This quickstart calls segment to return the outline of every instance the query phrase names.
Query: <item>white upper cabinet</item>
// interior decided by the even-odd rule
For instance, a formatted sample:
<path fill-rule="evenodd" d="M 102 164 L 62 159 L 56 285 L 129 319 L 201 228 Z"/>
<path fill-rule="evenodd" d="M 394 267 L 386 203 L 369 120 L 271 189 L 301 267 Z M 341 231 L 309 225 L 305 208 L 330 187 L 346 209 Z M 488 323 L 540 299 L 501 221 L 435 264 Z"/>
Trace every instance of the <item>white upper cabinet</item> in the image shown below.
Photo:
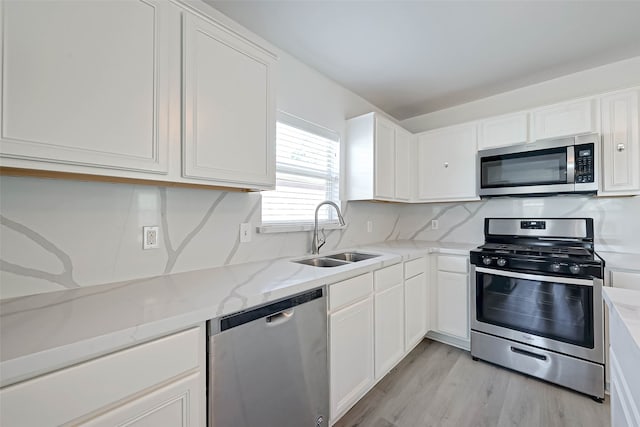
<path fill-rule="evenodd" d="M 476 178 L 477 124 L 471 123 L 426 132 L 418 135 L 418 200 L 425 201 L 467 200 L 477 199 Z"/>
<path fill-rule="evenodd" d="M 213 22 L 185 12 L 183 30 L 183 118 L 183 175 L 187 177 L 222 182 L 250 184 L 267 188 L 275 186 L 275 116 L 274 73 L 275 59 L 269 53 Z"/>
<path fill-rule="evenodd" d="M 347 187 L 346 193 L 348 200 L 373 200 L 406 201 L 411 198 L 411 146 L 413 142 L 413 135 L 376 113 L 370 113 L 348 120 L 347 125 L 346 157 Z"/>
<path fill-rule="evenodd" d="M 3 158 L 2 166 L 22 167 L 26 161 L 33 169 L 65 170 L 63 164 L 95 168 L 97 174 L 101 168 L 164 174 L 168 169 L 168 156 L 167 3 L 154 0 L 63 2 L 2 1 L 2 92 L 0 153 Z"/>
<path fill-rule="evenodd" d="M 478 146 L 478 150 L 524 143 L 529 141 L 528 135 L 529 133 L 529 119 L 530 115 L 527 111 L 518 113 L 505 115 L 491 118 L 481 121 L 479 127 Z"/>
<path fill-rule="evenodd" d="M 590 98 L 544 107 L 537 109 L 532 112 L 533 121 L 532 136 L 532 141 L 559 137 L 577 134 L 596 132 L 598 128 L 598 104 L 596 98 Z"/>
<path fill-rule="evenodd" d="M 631 195 L 640 193 L 640 150 L 638 94 L 639 90 L 634 90 L 607 95 L 601 98 L 602 124 L 602 185 L 600 194 L 611 195 Z"/>
<path fill-rule="evenodd" d="M 396 127 L 395 152 L 395 199 L 400 200 L 410 200 L 412 193 L 411 182 L 414 171 L 412 165 L 411 156 L 413 145 L 412 143 L 413 135 L 401 128 Z"/>

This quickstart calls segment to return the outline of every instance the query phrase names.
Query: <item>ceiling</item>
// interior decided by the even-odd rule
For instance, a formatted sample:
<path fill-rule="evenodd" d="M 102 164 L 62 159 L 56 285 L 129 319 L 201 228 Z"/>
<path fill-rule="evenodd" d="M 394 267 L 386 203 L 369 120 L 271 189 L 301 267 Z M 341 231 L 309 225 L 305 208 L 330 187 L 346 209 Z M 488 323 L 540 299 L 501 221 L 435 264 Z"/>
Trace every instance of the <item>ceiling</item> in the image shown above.
<path fill-rule="evenodd" d="M 243 0 L 225 1 L 205 0 L 214 7 L 268 41 L 361 96 L 397 119 L 401 120 L 619 60 L 640 55 L 640 1 L 401 1 L 278 1 L 274 0 L 248 1 Z"/>

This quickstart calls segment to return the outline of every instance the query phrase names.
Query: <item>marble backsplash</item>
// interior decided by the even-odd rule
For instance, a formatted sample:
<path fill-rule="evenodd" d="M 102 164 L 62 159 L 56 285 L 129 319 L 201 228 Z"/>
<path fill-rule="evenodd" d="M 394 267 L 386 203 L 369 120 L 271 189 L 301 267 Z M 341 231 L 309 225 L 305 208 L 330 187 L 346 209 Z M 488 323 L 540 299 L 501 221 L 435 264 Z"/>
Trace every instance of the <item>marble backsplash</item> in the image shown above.
<path fill-rule="evenodd" d="M 261 197 L 259 193 L 241 193 L 179 188 L 11 177 L 1 177 L 0 185 L 0 298 L 5 298 L 206 268 L 279 257 L 309 254 L 311 232 L 254 234 L 251 243 L 239 243 L 239 223 L 250 222 L 254 227 L 260 224 Z M 544 198 L 507 198 L 483 200 L 478 202 L 406 205 L 385 203 L 351 202 L 343 204 L 347 228 L 328 231 L 325 251 L 387 240 L 411 239 L 479 244 L 483 239 L 483 221 L 485 217 L 521 216 L 526 217 L 593 217 L 596 225 L 596 247 L 600 250 L 640 254 L 640 198 L 593 198 L 569 196 Z M 160 229 L 160 249 L 142 251 L 142 226 L 158 225 Z M 431 219 L 439 220 L 438 230 L 431 229 Z M 373 221 L 373 232 L 367 232 L 366 221 Z"/>

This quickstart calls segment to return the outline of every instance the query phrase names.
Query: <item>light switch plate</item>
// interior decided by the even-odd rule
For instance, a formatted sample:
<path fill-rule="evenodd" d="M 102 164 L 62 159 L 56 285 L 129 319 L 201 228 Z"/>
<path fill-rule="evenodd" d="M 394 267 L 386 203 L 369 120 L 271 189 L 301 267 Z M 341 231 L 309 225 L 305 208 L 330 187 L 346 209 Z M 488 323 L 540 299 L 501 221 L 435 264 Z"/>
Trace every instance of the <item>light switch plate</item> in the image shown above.
<path fill-rule="evenodd" d="M 434 218 L 431 222 L 431 227 L 433 230 L 437 230 L 439 227 L 439 221 L 435 219 Z"/>
<path fill-rule="evenodd" d="M 251 242 L 252 237 L 251 224 L 252 223 L 241 223 L 240 226 L 240 242 L 242 243 L 246 243 Z"/>
<path fill-rule="evenodd" d="M 371 221 L 367 221 L 366 226 L 367 224 L 367 232 L 370 233 L 372 232 L 373 226 L 373 222 Z"/>

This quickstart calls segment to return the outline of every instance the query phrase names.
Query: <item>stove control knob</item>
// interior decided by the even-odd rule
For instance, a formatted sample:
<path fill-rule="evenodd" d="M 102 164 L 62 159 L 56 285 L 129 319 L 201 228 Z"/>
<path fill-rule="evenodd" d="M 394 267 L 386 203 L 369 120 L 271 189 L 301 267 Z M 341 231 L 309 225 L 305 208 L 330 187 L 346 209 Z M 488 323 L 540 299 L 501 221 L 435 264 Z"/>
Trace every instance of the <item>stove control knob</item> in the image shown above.
<path fill-rule="evenodd" d="M 503 258 L 499 258 L 497 261 L 497 265 L 501 267 L 503 267 L 507 264 L 507 260 Z"/>
<path fill-rule="evenodd" d="M 482 261 L 484 265 L 490 265 L 492 263 L 492 259 L 489 257 L 483 257 Z"/>
<path fill-rule="evenodd" d="M 554 263 L 550 266 L 552 271 L 557 273 L 558 272 L 561 270 L 561 265 L 558 263 Z"/>
<path fill-rule="evenodd" d="M 572 264 L 569 268 L 570 272 L 573 274 L 578 274 L 581 270 L 580 266 L 576 264 Z"/>

